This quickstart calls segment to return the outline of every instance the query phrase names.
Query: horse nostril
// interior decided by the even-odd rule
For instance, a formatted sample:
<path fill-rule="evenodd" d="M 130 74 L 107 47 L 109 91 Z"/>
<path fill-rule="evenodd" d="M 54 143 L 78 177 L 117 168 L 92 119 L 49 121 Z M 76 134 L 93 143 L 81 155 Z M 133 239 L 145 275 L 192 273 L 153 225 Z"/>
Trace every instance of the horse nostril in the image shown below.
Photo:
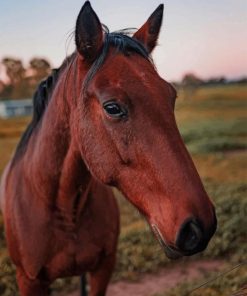
<path fill-rule="evenodd" d="M 202 231 L 200 227 L 197 222 L 193 220 L 189 220 L 183 224 L 179 232 L 177 239 L 176 245 L 181 251 L 186 252 L 192 253 L 197 251 L 199 245 L 202 240 Z"/>

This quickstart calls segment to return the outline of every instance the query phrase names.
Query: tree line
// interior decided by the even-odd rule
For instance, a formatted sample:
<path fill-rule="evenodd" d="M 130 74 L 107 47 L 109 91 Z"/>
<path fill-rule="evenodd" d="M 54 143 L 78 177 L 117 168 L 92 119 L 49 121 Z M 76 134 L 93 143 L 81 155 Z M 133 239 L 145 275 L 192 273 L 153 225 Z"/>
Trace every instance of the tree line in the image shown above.
<path fill-rule="evenodd" d="M 20 59 L 10 58 L 12 57 L 7 57 L 2 59 L 0 63 L 0 67 L 3 67 L 7 78 L 6 81 L 0 80 L 0 99 L 14 99 L 31 98 L 38 84 L 46 77 L 51 73 L 51 64 L 46 59 L 42 58 L 35 57 L 30 60 L 27 67 L 25 67 Z M 193 92 L 198 88 L 202 86 L 207 86 L 218 85 L 247 83 L 247 76 L 237 80 L 228 80 L 224 77 L 211 78 L 207 80 L 202 79 L 193 73 L 188 73 L 183 76 L 182 80 L 178 82 L 174 82 L 173 85 L 178 89 L 182 89 L 189 93 Z"/>
<path fill-rule="evenodd" d="M 238 79 L 231 79 L 233 80 L 228 79 L 223 76 L 219 77 L 215 77 L 207 79 L 203 79 L 199 77 L 193 73 L 186 73 L 183 77 L 181 81 L 182 82 L 177 82 L 177 85 L 180 87 L 192 87 L 207 86 L 218 85 L 237 84 L 242 84 L 247 83 L 247 77 L 243 77 Z"/>
<path fill-rule="evenodd" d="M 40 81 L 49 75 L 51 71 L 51 65 L 46 59 L 40 58 L 35 57 L 30 60 L 27 67 L 24 66 L 21 60 L 9 57 L 4 57 L 1 61 L 0 65 L 4 70 L 7 79 L 4 81 L 0 79 L 0 99 L 14 99 L 31 98 Z"/>

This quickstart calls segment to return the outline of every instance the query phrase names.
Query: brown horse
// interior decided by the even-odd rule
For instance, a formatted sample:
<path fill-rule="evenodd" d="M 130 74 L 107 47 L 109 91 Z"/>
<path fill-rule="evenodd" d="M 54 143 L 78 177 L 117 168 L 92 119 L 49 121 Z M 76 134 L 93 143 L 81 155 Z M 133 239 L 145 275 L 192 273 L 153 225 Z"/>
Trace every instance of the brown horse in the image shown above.
<path fill-rule="evenodd" d="M 173 87 L 159 76 L 149 55 L 156 45 L 162 21 L 163 5 L 159 6 L 140 29 L 131 37 L 123 32 L 110 33 L 103 28 L 88 0 L 82 8 L 77 19 L 75 33 L 76 51 L 45 81 L 41 83 L 34 97 L 34 110 L 33 119 L 24 134 L 11 161 L 7 167 L 2 179 L 1 192 L 1 206 L 4 216 L 7 243 L 10 255 L 17 269 L 17 279 L 21 295 L 26 296 L 44 296 L 48 294 L 48 285 L 57 278 L 83 274 L 89 271 L 91 288 L 90 295 L 104 295 L 114 266 L 119 226 L 119 215 L 117 206 L 110 189 L 106 185 L 116 187 L 123 192 L 127 199 L 137 207 L 147 220 L 166 253 L 171 258 L 190 255 L 204 250 L 216 227 L 216 220 L 213 206 L 206 193 L 196 170 L 181 138 L 175 122 L 174 109 L 176 93 Z"/>

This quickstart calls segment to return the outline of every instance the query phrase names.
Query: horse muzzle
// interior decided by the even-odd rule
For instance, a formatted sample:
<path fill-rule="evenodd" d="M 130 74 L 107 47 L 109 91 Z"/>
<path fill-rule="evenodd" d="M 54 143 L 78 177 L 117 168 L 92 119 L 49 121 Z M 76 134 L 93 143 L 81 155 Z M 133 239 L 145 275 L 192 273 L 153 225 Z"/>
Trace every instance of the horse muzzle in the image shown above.
<path fill-rule="evenodd" d="M 193 219 L 188 219 L 183 223 L 178 232 L 174 246 L 169 245 L 166 241 L 161 232 L 156 224 L 151 224 L 151 227 L 157 239 L 164 250 L 166 255 L 170 259 L 175 259 L 179 258 L 183 256 L 190 256 L 197 253 L 202 252 L 207 246 L 209 241 L 215 232 L 217 225 L 217 220 L 214 214 L 214 219 L 215 221 L 209 230 L 207 231 L 204 230 L 201 223 L 197 220 L 192 218 Z"/>
<path fill-rule="evenodd" d="M 151 227 L 154 234 L 156 238 L 160 244 L 162 248 L 163 248 L 166 255 L 169 259 L 177 259 L 183 256 L 180 252 L 171 246 L 168 245 L 165 240 L 159 229 L 155 224 L 151 224 Z"/>

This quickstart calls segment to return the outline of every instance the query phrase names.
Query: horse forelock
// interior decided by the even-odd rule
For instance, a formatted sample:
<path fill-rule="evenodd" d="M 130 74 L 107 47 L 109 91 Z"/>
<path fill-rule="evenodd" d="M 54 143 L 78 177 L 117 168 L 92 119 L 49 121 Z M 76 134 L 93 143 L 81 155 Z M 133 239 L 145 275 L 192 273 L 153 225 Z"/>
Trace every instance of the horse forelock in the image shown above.
<path fill-rule="evenodd" d="M 122 30 L 116 31 L 110 33 L 107 27 L 103 25 L 104 33 L 104 42 L 101 51 L 99 55 L 90 68 L 84 80 L 83 85 L 83 92 L 85 92 L 88 86 L 88 85 L 95 75 L 105 62 L 108 54 L 111 47 L 114 48 L 114 53 L 120 53 L 126 56 L 130 55 L 132 53 L 136 53 L 142 57 L 147 60 L 154 66 L 153 60 L 152 59 L 144 45 L 136 39 L 131 37 L 135 29 L 131 28 L 127 28 Z"/>

